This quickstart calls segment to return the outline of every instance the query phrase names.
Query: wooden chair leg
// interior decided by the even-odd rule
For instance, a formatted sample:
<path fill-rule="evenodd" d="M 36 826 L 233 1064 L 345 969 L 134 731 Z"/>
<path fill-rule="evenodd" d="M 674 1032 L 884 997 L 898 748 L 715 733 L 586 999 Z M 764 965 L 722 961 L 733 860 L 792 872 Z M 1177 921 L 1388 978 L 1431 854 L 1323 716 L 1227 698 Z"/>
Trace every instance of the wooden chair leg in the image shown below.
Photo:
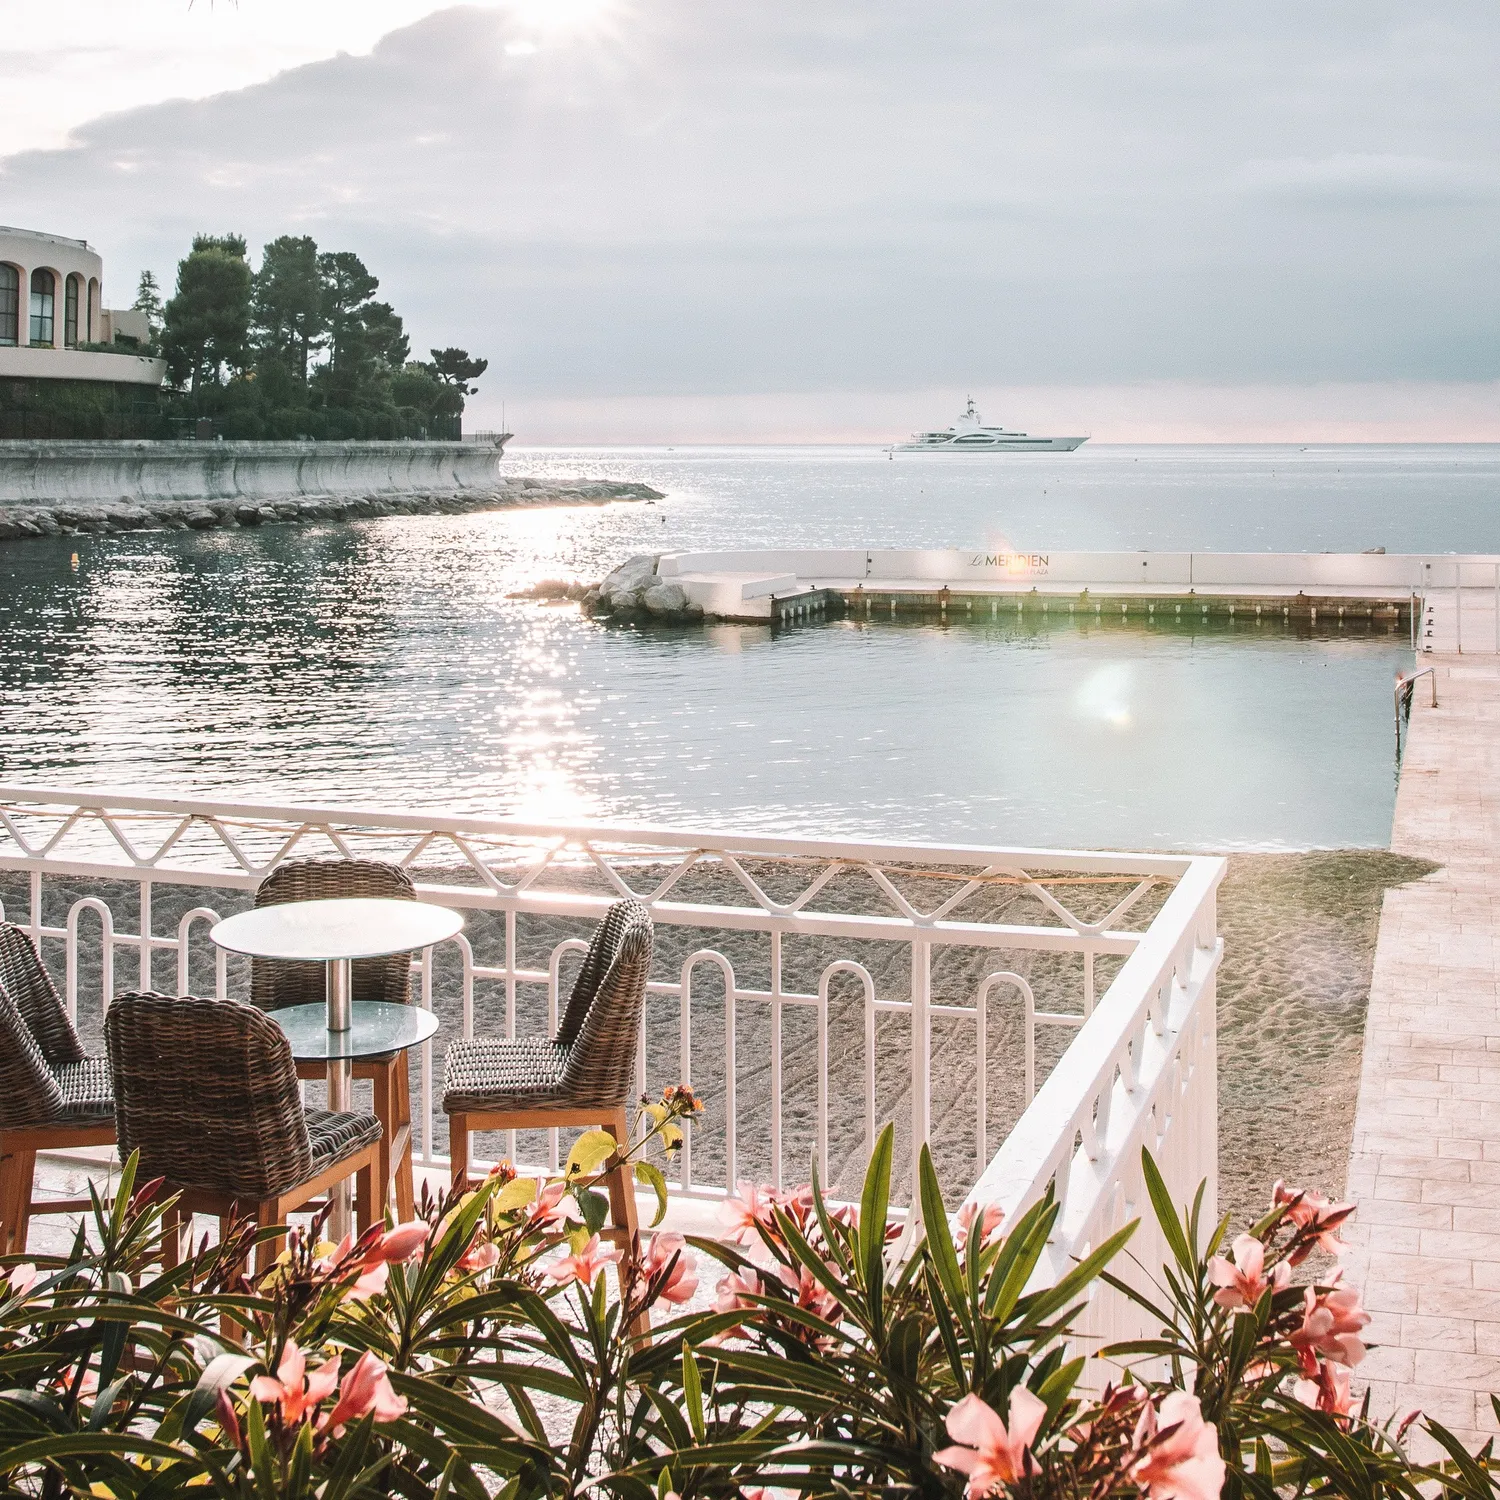
<path fill-rule="evenodd" d="M 10 1182 L 10 1205 L 2 1209 L 6 1222 L 6 1235 L 13 1253 L 24 1254 L 27 1248 L 35 1170 L 36 1150 L 22 1149 L 14 1152 L 6 1161 L 5 1165 Z M 0 1189 L 0 1204 L 4 1203 L 5 1192 Z"/>
<path fill-rule="evenodd" d="M 362 1234 L 372 1223 L 384 1221 L 384 1188 L 388 1180 L 378 1158 L 376 1163 L 368 1162 L 356 1172 L 355 1204 L 358 1232 Z M 382 1190 L 377 1191 L 377 1181 Z"/>
<path fill-rule="evenodd" d="M 20 1220 L 20 1201 L 23 1197 L 29 1202 L 32 1183 L 24 1177 L 25 1152 L 13 1150 L 0 1155 L 0 1253 L 23 1253 L 25 1248 L 24 1239 L 18 1237 L 17 1230 Z"/>
<path fill-rule="evenodd" d="M 612 1222 L 625 1241 L 618 1269 L 623 1297 L 628 1274 L 626 1260 L 637 1255 L 640 1249 L 639 1224 L 631 1167 L 620 1164 L 608 1174 L 607 1180 Z M 613 1135 L 618 1142 L 628 1145 L 629 1136 L 628 1117 L 625 1111 L 619 1111 L 601 1127 Z M 651 1324 L 649 1312 L 644 1312 L 632 1322 L 630 1332 L 637 1337 L 649 1337 Z"/>
<path fill-rule="evenodd" d="M 259 1242 L 256 1246 L 254 1262 L 257 1281 L 271 1270 L 284 1247 L 282 1236 Z M 285 1228 L 286 1216 L 277 1203 L 269 1202 L 259 1205 L 256 1216 L 257 1230 L 272 1226 Z"/>
<path fill-rule="evenodd" d="M 161 1220 L 161 1250 L 163 1270 L 170 1270 L 178 1265 L 182 1257 L 181 1241 L 184 1215 L 178 1207 L 174 1206 L 164 1209 Z M 191 1217 L 187 1216 L 189 1227 L 191 1223 Z"/>
<path fill-rule="evenodd" d="M 449 1114 L 449 1145 L 451 1164 L 451 1182 L 453 1186 L 467 1186 L 470 1142 L 468 1115 L 461 1113 Z"/>
<path fill-rule="evenodd" d="M 385 1187 L 384 1197 L 389 1194 L 393 1165 L 391 1153 L 397 1127 L 395 1119 L 396 1103 L 394 1096 L 394 1071 L 389 1062 L 375 1066 L 372 1081 L 372 1109 L 382 1127 L 378 1150 L 378 1170 Z"/>
<path fill-rule="evenodd" d="M 411 1120 L 410 1088 L 407 1055 L 402 1053 L 396 1056 L 392 1064 L 395 1083 L 395 1127 L 397 1132 L 405 1131 L 402 1149 L 395 1163 L 395 1192 L 397 1221 L 403 1223 L 410 1222 L 414 1216 L 413 1140 Z"/>

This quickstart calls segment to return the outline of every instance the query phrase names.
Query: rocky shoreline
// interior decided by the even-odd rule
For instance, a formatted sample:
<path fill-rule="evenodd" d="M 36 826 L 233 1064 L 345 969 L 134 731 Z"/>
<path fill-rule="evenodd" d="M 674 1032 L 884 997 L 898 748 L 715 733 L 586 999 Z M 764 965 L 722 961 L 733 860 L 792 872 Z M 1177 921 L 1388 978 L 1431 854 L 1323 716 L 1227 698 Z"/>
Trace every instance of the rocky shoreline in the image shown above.
<path fill-rule="evenodd" d="M 462 514 L 522 506 L 549 505 L 602 505 L 617 501 L 644 501 L 664 498 L 662 493 L 644 484 L 588 480 L 556 481 L 514 477 L 498 480 L 492 489 L 431 492 L 293 496 L 247 500 L 187 498 L 136 503 L 125 497 L 115 503 L 69 502 L 0 505 L 0 542 L 72 534 L 219 528 L 351 520 L 391 515 Z"/>

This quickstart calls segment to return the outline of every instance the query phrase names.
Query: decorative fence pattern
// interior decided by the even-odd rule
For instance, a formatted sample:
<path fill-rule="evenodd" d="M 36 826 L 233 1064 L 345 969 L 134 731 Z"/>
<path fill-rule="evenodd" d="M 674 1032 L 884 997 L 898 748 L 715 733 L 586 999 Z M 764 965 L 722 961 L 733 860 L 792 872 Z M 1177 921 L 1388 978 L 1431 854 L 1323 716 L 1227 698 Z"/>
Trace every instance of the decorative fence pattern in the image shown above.
<path fill-rule="evenodd" d="M 521 1035 L 551 1027 L 589 929 L 612 901 L 630 893 L 648 904 L 659 935 L 638 1072 L 642 1088 L 683 1079 L 707 1094 L 711 1113 L 680 1153 L 680 1191 L 721 1195 L 743 1175 L 801 1181 L 808 1151 L 835 1190 L 858 1176 L 878 1125 L 892 1117 L 908 1163 L 929 1140 L 950 1185 L 1016 1213 L 1054 1183 L 1063 1207 L 1054 1257 L 1056 1267 L 1143 1208 L 1138 1149 L 1151 1145 L 1179 1197 L 1215 1175 L 1214 975 L 1219 956 L 1214 899 L 1223 861 L 1198 857 L 844 842 L 645 828 L 521 824 L 507 820 L 337 808 L 281 807 L 0 786 L 0 883 L 10 920 L 23 923 L 62 978 L 69 1010 L 88 1026 L 114 993 L 139 986 L 249 994 L 206 933 L 217 916 L 244 907 L 264 874 L 287 858 L 358 856 L 390 859 L 410 872 L 421 897 L 465 912 L 467 931 L 414 962 L 414 999 L 446 1022 L 417 1060 L 415 1127 L 421 1161 L 443 1162 L 439 1064 L 444 1035 L 489 1030 Z M 518 1144 L 558 1161 L 556 1131 Z"/>

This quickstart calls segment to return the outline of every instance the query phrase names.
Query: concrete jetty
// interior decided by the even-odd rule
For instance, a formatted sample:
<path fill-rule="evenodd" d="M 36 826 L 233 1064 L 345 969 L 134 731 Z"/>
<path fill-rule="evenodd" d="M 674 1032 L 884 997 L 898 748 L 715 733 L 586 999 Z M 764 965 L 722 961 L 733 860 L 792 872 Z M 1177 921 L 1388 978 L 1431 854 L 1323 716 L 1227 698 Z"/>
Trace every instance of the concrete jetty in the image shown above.
<path fill-rule="evenodd" d="M 1346 1193 L 1360 1208 L 1347 1236 L 1354 1246 L 1346 1274 L 1375 1317 L 1368 1336 L 1381 1346 L 1355 1372 L 1371 1389 L 1376 1413 L 1418 1407 L 1450 1428 L 1472 1449 L 1497 1428 L 1488 1393 L 1500 1390 L 1500 670 L 1491 639 L 1489 659 L 1434 652 L 1422 663 L 1435 667 L 1439 707 L 1432 708 L 1425 688 L 1416 694 L 1394 818 L 1392 850 L 1440 862 L 1441 870 L 1385 896 L 1368 1009 L 1361 1080 Z"/>
<path fill-rule="evenodd" d="M 1014 552 L 977 550 L 813 549 L 666 554 L 655 560 L 660 580 L 677 585 L 708 618 L 771 622 L 835 615 L 876 617 L 913 613 L 950 616 L 1037 612 L 1134 618 L 1254 619 L 1268 616 L 1320 625 L 1342 621 L 1406 630 L 1414 646 L 1423 601 L 1433 602 L 1429 649 L 1443 649 L 1451 633 L 1443 602 L 1461 578 L 1465 628 L 1476 642 L 1485 623 L 1494 641 L 1500 556 L 1435 557 L 1373 553 Z"/>

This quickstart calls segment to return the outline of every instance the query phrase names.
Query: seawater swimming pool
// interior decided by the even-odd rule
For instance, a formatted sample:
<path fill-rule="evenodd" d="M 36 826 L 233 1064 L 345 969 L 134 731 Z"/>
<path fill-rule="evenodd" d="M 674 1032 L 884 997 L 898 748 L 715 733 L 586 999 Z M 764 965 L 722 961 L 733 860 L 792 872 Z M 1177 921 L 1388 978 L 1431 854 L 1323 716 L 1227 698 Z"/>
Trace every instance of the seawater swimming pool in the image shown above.
<path fill-rule="evenodd" d="M 1062 845 L 1227 848 L 1384 845 L 1393 799 L 1390 681 L 1411 660 L 1406 633 L 1310 632 L 1276 622 L 1230 627 L 988 620 L 972 624 L 835 622 L 785 630 L 730 625 L 680 631 L 613 628 L 581 619 L 574 610 L 506 598 L 515 585 L 599 549 L 605 566 L 622 552 L 604 533 L 659 524 L 645 507 L 387 519 L 342 526 L 65 538 L 0 552 L 0 693 L 4 779 L 275 800 L 442 807 L 553 819 L 601 819 L 901 839 Z"/>

